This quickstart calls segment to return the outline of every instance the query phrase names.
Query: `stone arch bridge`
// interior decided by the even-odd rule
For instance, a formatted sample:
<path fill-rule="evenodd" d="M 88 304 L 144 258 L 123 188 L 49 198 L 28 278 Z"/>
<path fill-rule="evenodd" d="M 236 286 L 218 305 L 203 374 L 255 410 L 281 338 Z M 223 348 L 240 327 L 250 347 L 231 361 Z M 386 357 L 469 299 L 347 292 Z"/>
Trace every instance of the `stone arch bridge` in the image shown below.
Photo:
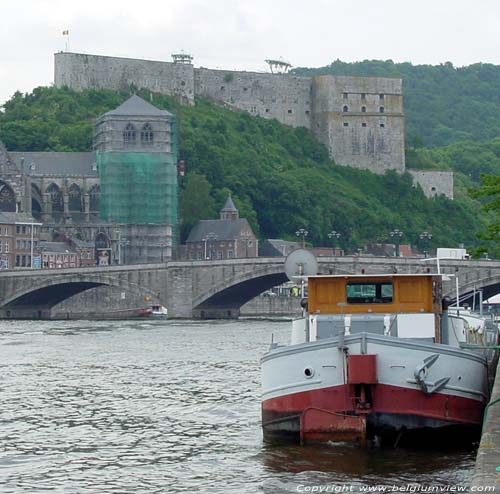
<path fill-rule="evenodd" d="M 218 261 L 195 261 L 185 262 L 175 261 L 159 264 L 42 270 L 16 270 L 0 272 L 0 318 L 48 318 L 52 307 L 64 300 L 81 292 L 100 286 L 114 287 L 141 297 L 148 296 L 152 302 L 158 302 L 168 307 L 170 318 L 237 318 L 241 306 L 264 291 L 287 281 L 284 271 L 284 258 L 249 258 Z M 320 274 L 385 273 L 389 272 L 410 273 L 436 272 L 435 262 L 424 262 L 420 259 L 358 256 L 324 257 L 318 259 Z M 484 299 L 500 292 L 500 261 L 484 260 L 473 261 L 465 260 L 442 261 L 441 272 L 449 274 L 458 274 L 460 295 L 470 293 L 475 289 L 483 289 Z M 455 280 L 445 281 L 445 294 L 453 296 L 455 292 Z"/>

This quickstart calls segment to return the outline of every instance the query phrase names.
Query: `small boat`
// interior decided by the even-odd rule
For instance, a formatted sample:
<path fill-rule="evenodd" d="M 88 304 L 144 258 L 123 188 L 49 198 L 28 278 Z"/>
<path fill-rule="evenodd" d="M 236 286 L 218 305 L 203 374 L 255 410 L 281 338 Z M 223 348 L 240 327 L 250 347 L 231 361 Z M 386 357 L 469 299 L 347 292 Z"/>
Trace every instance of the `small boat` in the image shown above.
<path fill-rule="evenodd" d="M 434 442 L 440 433 L 450 433 L 454 437 L 469 442 L 476 440 L 480 432 L 484 408 L 489 398 L 488 365 L 490 356 L 483 348 L 498 342 L 498 326 L 491 320 L 487 321 L 460 310 L 449 310 L 449 301 L 442 298 L 442 276 L 433 274 L 399 274 L 363 275 L 313 275 L 307 277 L 308 287 L 307 311 L 302 318 L 293 321 L 291 344 L 283 347 L 272 342 L 270 350 L 262 357 L 262 425 L 265 438 L 292 437 L 303 443 L 322 441 L 355 441 L 365 446 L 371 441 L 395 446 L 407 440 L 427 438 Z"/>
<path fill-rule="evenodd" d="M 151 316 L 156 317 L 166 317 L 168 316 L 168 312 L 167 308 L 161 305 L 152 305 L 151 308 Z"/>

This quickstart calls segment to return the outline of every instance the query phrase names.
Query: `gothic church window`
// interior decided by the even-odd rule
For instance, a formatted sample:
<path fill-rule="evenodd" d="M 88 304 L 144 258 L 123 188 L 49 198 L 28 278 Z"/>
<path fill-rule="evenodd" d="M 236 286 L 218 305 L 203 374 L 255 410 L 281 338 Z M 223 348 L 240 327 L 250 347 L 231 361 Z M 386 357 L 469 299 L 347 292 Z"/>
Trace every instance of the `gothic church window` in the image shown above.
<path fill-rule="evenodd" d="M 69 194 L 68 207 L 69 211 L 78 212 L 82 212 L 83 208 L 82 207 L 82 195 L 80 187 L 76 184 L 72 184 L 69 189 Z"/>
<path fill-rule="evenodd" d="M 342 112 L 343 111 L 344 112 L 348 112 L 348 107 L 349 106 L 345 105 L 344 104 Z"/>
<path fill-rule="evenodd" d="M 153 136 L 154 138 L 153 130 L 150 124 L 146 123 L 143 127 L 141 131 L 141 144 L 145 145 L 149 145 L 153 144 Z"/>
<path fill-rule="evenodd" d="M 383 106 L 382 105 L 379 109 L 380 114 L 381 113 L 384 113 L 385 110 Z"/>
<path fill-rule="evenodd" d="M 366 106 L 362 106 L 361 109 L 361 110 L 364 114 L 366 111 Z"/>
<path fill-rule="evenodd" d="M 136 130 L 134 126 L 130 123 L 125 127 L 125 129 L 123 132 L 123 140 L 125 145 L 135 145 L 136 143 Z"/>
<path fill-rule="evenodd" d="M 4 182 L 0 180 L 0 211 L 5 212 L 16 212 L 16 201 L 15 194 L 12 188 Z"/>
<path fill-rule="evenodd" d="M 90 189 L 89 193 L 90 211 L 93 212 L 98 212 L 99 210 L 100 186 L 96 185 L 95 185 Z"/>

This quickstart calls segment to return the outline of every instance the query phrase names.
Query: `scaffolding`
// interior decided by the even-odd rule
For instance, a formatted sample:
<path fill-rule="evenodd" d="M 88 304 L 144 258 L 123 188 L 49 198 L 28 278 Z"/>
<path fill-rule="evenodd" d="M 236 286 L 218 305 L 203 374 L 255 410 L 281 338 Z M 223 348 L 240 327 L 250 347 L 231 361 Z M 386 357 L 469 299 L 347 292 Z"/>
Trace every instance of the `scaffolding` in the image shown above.
<path fill-rule="evenodd" d="M 176 153 L 118 152 L 101 152 L 96 154 L 100 178 L 100 218 L 106 221 L 129 224 L 169 224 L 176 228 L 178 210 Z"/>

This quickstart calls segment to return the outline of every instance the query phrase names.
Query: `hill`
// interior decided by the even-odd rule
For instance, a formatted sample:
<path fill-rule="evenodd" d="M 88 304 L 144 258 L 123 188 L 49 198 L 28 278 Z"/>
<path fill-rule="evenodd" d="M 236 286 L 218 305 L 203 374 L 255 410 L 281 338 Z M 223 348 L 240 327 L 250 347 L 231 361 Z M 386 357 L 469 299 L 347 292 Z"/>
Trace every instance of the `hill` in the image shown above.
<path fill-rule="evenodd" d="M 168 109 L 177 115 L 180 128 L 180 158 L 185 160 L 189 172 L 181 182 L 181 208 L 184 231 L 198 219 L 215 217 L 230 189 L 242 216 L 247 217 L 262 238 L 293 238 L 297 228 L 304 227 L 310 232 L 308 239 L 315 244 L 329 245 L 328 233 L 334 228 L 342 234 L 341 243 L 345 248 L 354 249 L 367 242 L 388 241 L 391 229 L 398 228 L 405 233 L 404 242 L 418 243 L 418 234 L 425 230 L 433 232 L 433 245 L 450 246 L 464 243 L 468 246 L 477 246 L 476 233 L 485 226 L 479 211 L 479 203 L 462 194 L 456 202 L 443 197 L 427 200 L 420 189 L 413 188 L 410 176 L 390 173 L 380 177 L 369 172 L 336 166 L 329 158 L 326 149 L 313 138 L 306 129 L 292 129 L 273 121 L 225 110 L 205 101 L 198 101 L 194 107 L 180 107 L 171 98 L 135 90 L 138 95 L 151 100 L 157 107 Z M 46 151 L 83 151 L 91 149 L 93 122 L 98 115 L 121 104 L 132 93 L 101 90 L 75 92 L 65 88 L 60 89 L 41 87 L 26 95 L 18 93 L 5 105 L 0 117 L 0 138 L 9 150 Z M 202 208 L 192 208 L 195 202 L 202 203 Z"/>
<path fill-rule="evenodd" d="M 442 146 L 465 140 L 490 140 L 500 136 L 500 66 L 479 63 L 464 67 L 455 67 L 449 62 L 437 66 L 427 65 L 413 65 L 409 63 L 395 63 L 391 61 L 367 60 L 360 62 L 348 63 L 337 60 L 327 66 L 319 68 L 295 68 L 293 74 L 310 76 L 326 74 L 395 77 L 403 79 L 403 85 L 407 135 L 407 141 L 411 144 L 418 142 L 426 146 Z"/>

